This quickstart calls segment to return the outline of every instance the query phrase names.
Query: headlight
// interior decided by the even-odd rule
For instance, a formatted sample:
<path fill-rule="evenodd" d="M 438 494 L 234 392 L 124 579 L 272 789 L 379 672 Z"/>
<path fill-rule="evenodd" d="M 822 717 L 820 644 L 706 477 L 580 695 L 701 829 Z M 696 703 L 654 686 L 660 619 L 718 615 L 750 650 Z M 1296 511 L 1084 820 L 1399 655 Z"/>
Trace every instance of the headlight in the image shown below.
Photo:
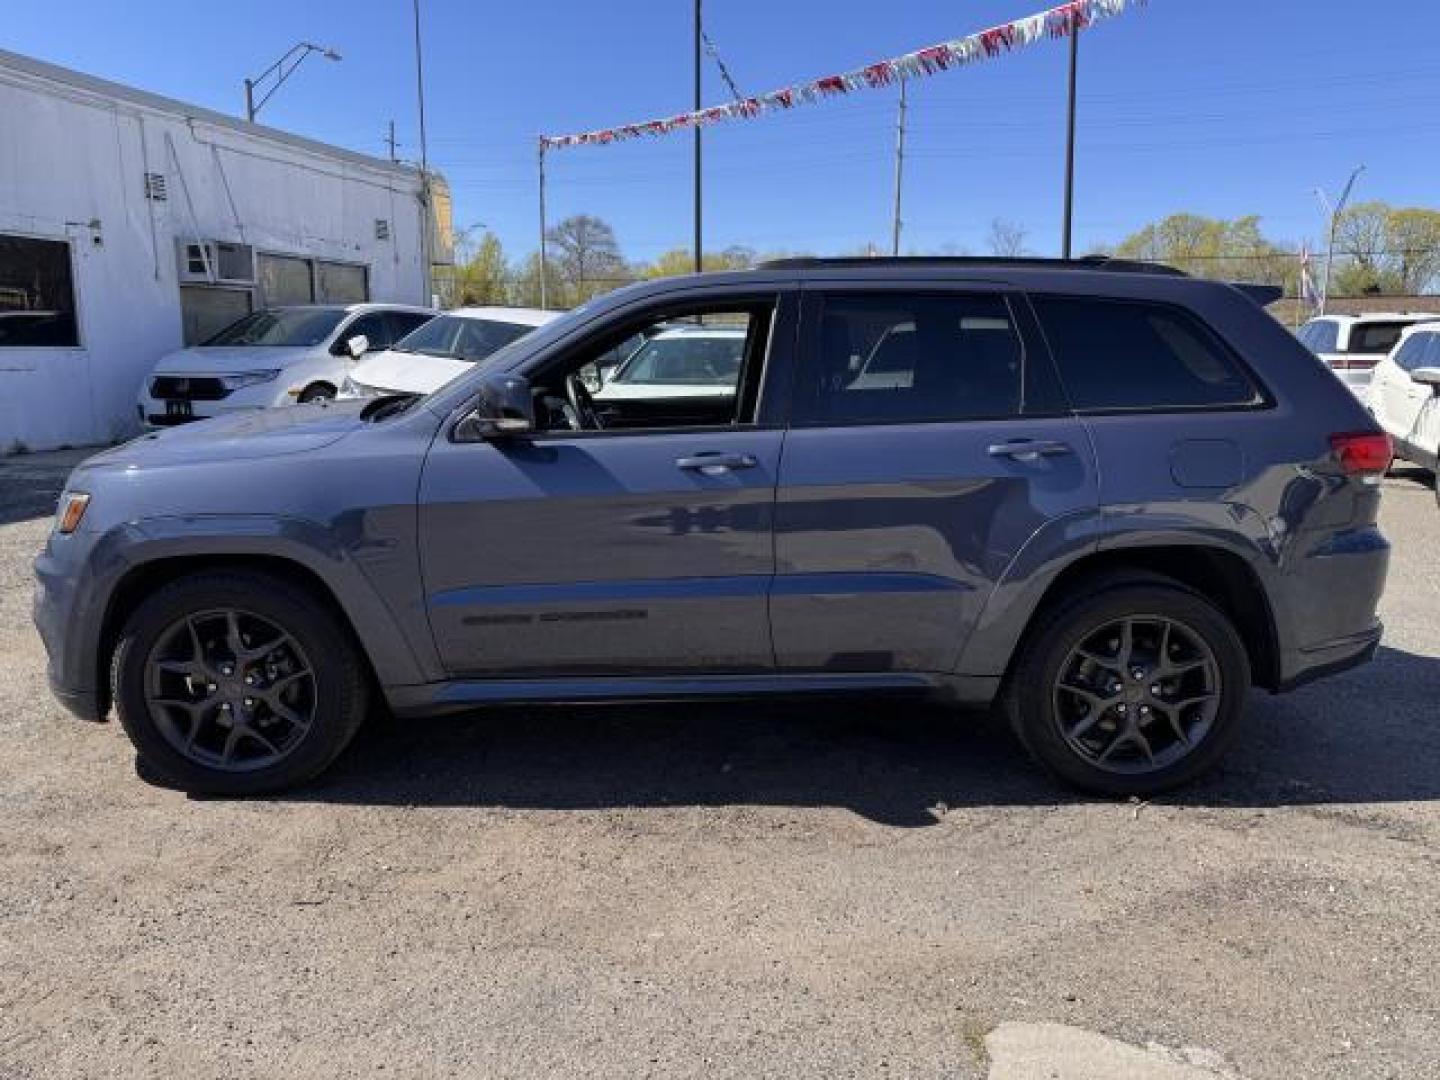
<path fill-rule="evenodd" d="M 221 376 L 220 381 L 223 387 L 228 391 L 234 391 L 248 386 L 274 381 L 281 372 L 281 369 L 266 369 Z"/>
<path fill-rule="evenodd" d="M 339 395 L 343 398 L 372 398 L 381 396 L 381 391 L 366 384 L 356 382 L 348 376 L 343 381 Z"/>
<path fill-rule="evenodd" d="M 87 492 L 67 491 L 62 494 L 58 504 L 55 529 L 59 534 L 66 535 L 73 533 L 78 527 L 88 507 L 91 497 Z"/>

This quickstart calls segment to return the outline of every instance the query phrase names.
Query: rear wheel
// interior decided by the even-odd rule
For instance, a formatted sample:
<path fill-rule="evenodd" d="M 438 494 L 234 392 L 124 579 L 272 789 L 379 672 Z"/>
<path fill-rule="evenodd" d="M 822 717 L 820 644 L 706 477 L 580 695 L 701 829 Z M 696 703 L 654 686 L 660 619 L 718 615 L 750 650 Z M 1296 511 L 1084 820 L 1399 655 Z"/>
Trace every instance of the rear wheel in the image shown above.
<path fill-rule="evenodd" d="M 309 593 L 269 574 L 239 572 L 198 575 L 178 580 L 155 593 L 131 615 L 121 634 L 112 665 L 112 688 L 119 719 L 145 763 L 163 779 L 187 791 L 233 795 L 277 790 L 305 781 L 325 769 L 351 740 L 365 712 L 366 682 L 356 650 L 336 620 Z"/>
<path fill-rule="evenodd" d="M 336 388 L 326 383 L 315 383 L 305 388 L 298 398 L 298 403 L 308 403 L 320 401 L 333 400 L 336 396 Z"/>
<path fill-rule="evenodd" d="M 1060 779 L 1083 790 L 1108 795 L 1150 795 L 1188 782 L 1215 765 L 1237 734 L 1251 677 L 1245 648 L 1228 617 L 1202 597 L 1178 584 L 1146 582 L 1119 583 L 1074 597 L 1047 614 L 1044 628 L 1028 641 L 1015 669 L 1009 703 L 1016 734 L 1034 757 Z"/>

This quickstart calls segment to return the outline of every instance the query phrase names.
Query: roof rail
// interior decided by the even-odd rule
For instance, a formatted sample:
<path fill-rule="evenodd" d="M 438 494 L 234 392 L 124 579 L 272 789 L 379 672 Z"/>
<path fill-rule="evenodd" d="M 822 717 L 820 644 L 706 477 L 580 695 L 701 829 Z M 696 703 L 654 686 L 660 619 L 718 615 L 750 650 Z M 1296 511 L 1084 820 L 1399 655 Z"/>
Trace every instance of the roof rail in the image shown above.
<path fill-rule="evenodd" d="M 858 268 L 888 265 L 945 268 L 974 267 L 978 268 L 999 267 L 1069 270 L 1101 270 L 1114 272 L 1143 273 L 1170 276 L 1187 276 L 1184 271 L 1164 264 L 1123 259 L 1102 255 L 1091 255 L 1072 260 L 1032 257 L 910 256 L 792 257 L 772 260 L 759 264 L 759 269 L 804 268 Z"/>

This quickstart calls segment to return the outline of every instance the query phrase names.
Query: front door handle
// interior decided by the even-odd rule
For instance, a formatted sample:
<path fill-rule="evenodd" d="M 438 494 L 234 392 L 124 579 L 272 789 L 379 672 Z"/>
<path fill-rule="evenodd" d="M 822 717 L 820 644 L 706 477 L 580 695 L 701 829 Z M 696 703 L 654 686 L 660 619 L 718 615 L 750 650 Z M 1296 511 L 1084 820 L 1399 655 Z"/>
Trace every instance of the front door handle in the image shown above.
<path fill-rule="evenodd" d="M 698 471 L 706 475 L 720 475 L 733 470 L 753 468 L 758 465 L 758 460 L 754 455 L 739 453 L 709 452 L 702 452 L 678 458 L 675 464 L 681 469 Z"/>
<path fill-rule="evenodd" d="M 1068 443 L 1057 441 L 1021 439 L 992 445 L 988 449 L 988 454 L 993 457 L 1008 457 L 1018 461 L 1031 462 L 1038 460 L 1042 457 L 1062 455 L 1073 453 L 1073 449 Z"/>

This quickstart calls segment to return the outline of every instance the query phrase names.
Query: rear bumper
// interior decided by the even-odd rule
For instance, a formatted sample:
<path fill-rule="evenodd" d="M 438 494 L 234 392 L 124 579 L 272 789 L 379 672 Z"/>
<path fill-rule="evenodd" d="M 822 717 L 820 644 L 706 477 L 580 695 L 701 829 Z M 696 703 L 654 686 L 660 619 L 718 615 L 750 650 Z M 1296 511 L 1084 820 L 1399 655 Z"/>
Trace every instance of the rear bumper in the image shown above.
<path fill-rule="evenodd" d="M 1293 561 L 1276 583 L 1277 622 L 1280 633 L 1280 668 L 1275 689 L 1286 690 L 1367 662 L 1376 652 L 1383 628 L 1376 614 L 1388 571 L 1390 545 L 1375 526 L 1365 526 L 1333 534 Z"/>
<path fill-rule="evenodd" d="M 1374 627 L 1360 634 L 1314 646 L 1301 651 L 1301 662 L 1293 666 L 1291 675 L 1276 688 L 1277 693 L 1287 692 L 1314 681 L 1344 672 L 1369 662 L 1374 658 L 1383 634 L 1383 625 L 1377 621 Z"/>

